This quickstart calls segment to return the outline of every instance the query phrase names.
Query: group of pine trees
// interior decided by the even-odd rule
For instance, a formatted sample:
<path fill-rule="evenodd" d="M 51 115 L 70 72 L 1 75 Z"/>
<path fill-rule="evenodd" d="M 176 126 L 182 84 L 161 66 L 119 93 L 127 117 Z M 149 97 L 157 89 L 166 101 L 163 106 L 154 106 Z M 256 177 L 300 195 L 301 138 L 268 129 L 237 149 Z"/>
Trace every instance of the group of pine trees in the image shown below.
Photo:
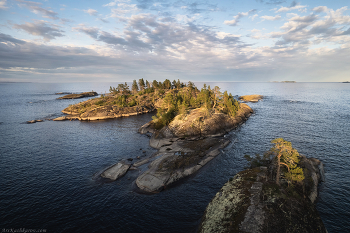
<path fill-rule="evenodd" d="M 218 112 L 227 114 L 234 117 L 239 108 L 239 102 L 230 94 L 228 94 L 226 90 L 223 94 L 217 86 L 212 89 L 205 84 L 200 90 L 195 86 L 193 82 L 189 82 L 185 84 L 179 80 L 175 80 L 172 82 L 167 79 L 163 82 L 159 82 L 154 79 L 152 82 L 146 81 L 142 78 L 137 81 L 133 80 L 130 91 L 128 83 L 118 84 L 117 88 L 110 87 L 110 92 L 117 97 L 116 98 L 124 103 L 122 106 L 132 106 L 125 100 L 130 99 L 136 103 L 139 97 L 143 95 L 150 94 L 153 96 L 153 102 L 157 101 L 157 99 L 162 98 L 163 102 L 162 106 L 157 109 L 157 114 L 154 118 L 158 123 L 159 127 L 169 124 L 174 117 L 178 114 L 183 114 L 187 113 L 189 109 L 200 108 L 204 108 L 212 112 Z"/>
<path fill-rule="evenodd" d="M 186 86 L 184 83 L 180 82 L 180 80 L 174 80 L 172 83 L 171 81 L 167 79 L 162 83 L 155 80 L 153 80 L 153 82 L 146 81 L 142 78 L 137 81 L 138 80 L 133 80 L 132 85 L 130 90 L 128 85 L 126 82 L 123 84 L 118 84 L 117 88 L 113 87 L 110 87 L 109 92 L 115 95 L 117 94 L 128 95 L 134 95 L 138 94 L 140 95 L 157 91 L 163 91 L 171 89 L 179 89 Z"/>

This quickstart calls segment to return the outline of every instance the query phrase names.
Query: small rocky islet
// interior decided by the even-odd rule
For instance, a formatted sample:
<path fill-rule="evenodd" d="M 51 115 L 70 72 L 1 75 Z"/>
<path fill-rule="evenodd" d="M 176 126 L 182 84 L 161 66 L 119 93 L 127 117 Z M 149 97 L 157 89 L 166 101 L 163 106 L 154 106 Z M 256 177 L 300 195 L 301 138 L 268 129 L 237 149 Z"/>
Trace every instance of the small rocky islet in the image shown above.
<path fill-rule="evenodd" d="M 61 94 L 67 94 L 67 95 L 57 98 L 58 99 L 76 99 L 80 98 L 89 97 L 97 96 L 99 94 L 96 92 L 92 91 L 90 92 L 86 92 L 75 94 L 70 93 L 66 92 L 62 92 L 56 93 L 54 93 L 58 95 Z"/>

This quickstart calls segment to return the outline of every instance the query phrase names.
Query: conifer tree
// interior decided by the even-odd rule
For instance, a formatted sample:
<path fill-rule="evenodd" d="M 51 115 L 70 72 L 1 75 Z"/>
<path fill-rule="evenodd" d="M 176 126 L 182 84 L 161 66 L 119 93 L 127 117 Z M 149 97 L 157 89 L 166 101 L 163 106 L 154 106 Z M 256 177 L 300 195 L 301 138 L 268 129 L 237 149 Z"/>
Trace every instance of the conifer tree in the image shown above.
<path fill-rule="evenodd" d="M 139 89 L 137 83 L 137 81 L 135 80 L 133 80 L 132 89 L 133 94 L 136 94 L 137 93 Z"/>
<path fill-rule="evenodd" d="M 143 77 L 141 80 L 140 78 L 138 82 L 140 91 L 143 91 L 145 87 L 145 83 Z"/>
<path fill-rule="evenodd" d="M 166 79 L 163 84 L 165 89 L 171 89 L 171 85 L 172 87 L 171 82 L 171 81 L 167 79 Z"/>
<path fill-rule="evenodd" d="M 291 142 L 286 141 L 282 138 L 278 138 L 273 140 L 270 142 L 276 144 L 269 151 L 276 155 L 275 156 L 277 168 L 276 175 L 276 184 L 280 186 L 280 170 L 282 165 L 286 167 L 288 171 L 288 172 L 285 173 L 285 177 L 290 181 L 296 181 L 300 182 L 305 179 L 304 178 L 303 170 L 299 167 L 298 168 L 299 158 L 299 154 L 296 149 L 292 148 L 292 146 Z"/>

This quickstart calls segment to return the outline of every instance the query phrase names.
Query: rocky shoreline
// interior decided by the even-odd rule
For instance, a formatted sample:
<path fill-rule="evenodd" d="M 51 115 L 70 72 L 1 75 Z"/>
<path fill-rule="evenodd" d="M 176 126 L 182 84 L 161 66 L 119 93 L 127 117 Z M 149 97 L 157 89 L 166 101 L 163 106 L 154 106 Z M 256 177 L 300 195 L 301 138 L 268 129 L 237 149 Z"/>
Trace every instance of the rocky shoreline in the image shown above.
<path fill-rule="evenodd" d="M 71 112 L 66 110 L 62 110 L 62 114 L 63 113 L 68 115 L 64 116 L 53 119 L 55 121 L 73 120 L 88 121 L 101 120 L 118 118 L 123 117 L 127 117 L 132 116 L 139 115 L 152 112 L 156 110 L 153 106 L 141 107 L 128 107 L 120 108 L 112 106 L 97 106 L 97 107 L 90 110 L 89 111 L 82 114 L 75 112 Z"/>
<path fill-rule="evenodd" d="M 327 232 L 316 208 L 314 203 L 317 197 L 317 187 L 320 182 L 324 180 L 324 176 L 323 163 L 316 159 L 301 156 L 301 166 L 304 170 L 305 178 L 302 189 L 294 188 L 288 188 L 284 190 L 275 184 L 271 174 L 271 167 L 258 167 L 240 172 L 227 182 L 211 201 L 207 207 L 201 221 L 198 231 L 202 233 L 209 232 L 252 232 L 256 233 L 265 232 Z"/>
<path fill-rule="evenodd" d="M 247 104 L 241 104 L 240 108 L 235 117 L 231 118 L 224 114 L 215 114 L 206 117 L 202 116 L 206 112 L 202 112 L 196 109 L 191 111 L 185 120 L 181 121 L 175 118 L 171 125 L 163 127 L 160 131 L 155 129 L 152 121 L 146 124 L 139 129 L 139 133 L 144 134 L 151 133 L 150 146 L 159 150 L 151 157 L 134 163 L 130 168 L 135 169 L 149 162 L 148 169 L 139 176 L 135 182 L 137 186 L 141 191 L 149 193 L 156 193 L 161 191 L 168 186 L 196 172 L 220 153 L 220 149 L 224 148 L 231 142 L 222 136 L 246 121 L 253 111 Z M 119 173 L 114 166 L 105 171 L 101 176 L 107 178 L 106 173 Z M 123 167 L 116 163 L 116 167 Z M 197 123 L 199 117 L 201 124 Z M 217 124 L 212 124 L 214 120 Z"/>

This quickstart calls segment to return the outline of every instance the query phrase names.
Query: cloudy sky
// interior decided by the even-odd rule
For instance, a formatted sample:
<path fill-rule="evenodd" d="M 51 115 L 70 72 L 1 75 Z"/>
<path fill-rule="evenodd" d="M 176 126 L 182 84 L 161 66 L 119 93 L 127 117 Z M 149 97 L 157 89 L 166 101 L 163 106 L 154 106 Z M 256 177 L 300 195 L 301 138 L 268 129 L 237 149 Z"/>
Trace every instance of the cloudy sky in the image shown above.
<path fill-rule="evenodd" d="M 39 0 L 35 1 L 15 0 L 0 0 L 0 81 L 66 82 L 103 81 L 130 81 L 134 79 L 144 78 L 150 80 L 178 79 L 186 81 L 272 81 L 293 80 L 301 82 L 333 82 L 350 80 L 350 15 L 349 0 L 302 0 L 298 1 L 284 0 L 232 0 L 228 1 L 134 0 L 95 1 L 91 0 Z"/>

